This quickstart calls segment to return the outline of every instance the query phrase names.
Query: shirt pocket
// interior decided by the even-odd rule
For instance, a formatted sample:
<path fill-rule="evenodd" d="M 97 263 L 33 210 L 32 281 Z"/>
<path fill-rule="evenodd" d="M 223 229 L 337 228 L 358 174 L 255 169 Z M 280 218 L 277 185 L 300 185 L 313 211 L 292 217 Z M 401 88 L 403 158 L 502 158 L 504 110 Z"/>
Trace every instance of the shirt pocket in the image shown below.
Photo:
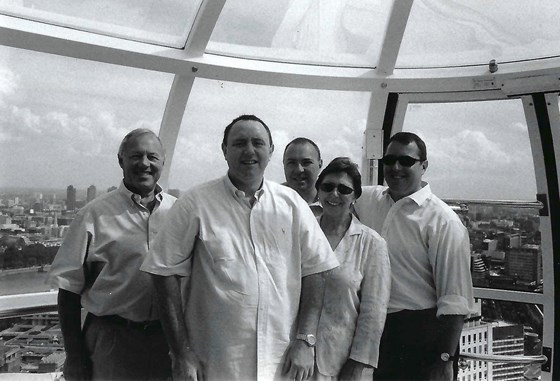
<path fill-rule="evenodd" d="M 205 251 L 201 254 L 203 258 L 199 258 L 205 271 L 212 280 L 212 284 L 221 290 L 247 296 L 251 295 L 251 284 L 254 277 L 251 273 L 254 265 L 251 252 L 247 252 L 248 248 L 239 242 L 234 241 L 226 234 L 208 234 L 203 238 L 199 236 L 199 242 Z"/>

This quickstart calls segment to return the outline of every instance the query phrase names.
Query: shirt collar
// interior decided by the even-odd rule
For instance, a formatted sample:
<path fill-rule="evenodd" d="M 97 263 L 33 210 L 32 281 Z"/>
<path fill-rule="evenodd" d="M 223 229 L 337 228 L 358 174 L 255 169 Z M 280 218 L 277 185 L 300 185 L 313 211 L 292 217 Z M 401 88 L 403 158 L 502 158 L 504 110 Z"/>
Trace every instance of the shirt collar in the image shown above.
<path fill-rule="evenodd" d="M 354 235 L 361 234 L 361 230 L 360 225 L 362 224 L 356 216 L 352 214 L 352 217 L 351 222 L 344 236 L 349 236 Z M 316 216 L 316 221 L 320 224 L 322 216 Z"/>
<path fill-rule="evenodd" d="M 423 181 L 421 182 L 422 188 L 410 195 L 403 198 L 404 199 L 410 199 L 414 201 L 417 205 L 421 205 L 428 199 L 429 199 L 432 193 L 429 184 Z M 387 186 L 382 192 L 385 197 L 392 199 L 389 193 L 389 189 Z"/>
<path fill-rule="evenodd" d="M 231 180 L 227 174 L 224 177 L 224 183 L 226 188 L 234 197 L 239 198 L 246 199 L 248 198 L 245 192 L 240 190 L 237 188 L 235 186 L 231 181 Z M 254 196 L 256 200 L 260 200 L 264 192 L 264 188 L 265 182 L 264 177 L 262 182 L 260 188 L 256 191 Z"/>
<path fill-rule="evenodd" d="M 352 215 L 352 219 L 349 227 L 346 234 L 347 235 L 349 236 L 361 234 L 360 222 L 355 215 Z"/>
<path fill-rule="evenodd" d="M 118 189 L 118 191 L 125 195 L 125 196 L 133 201 L 137 204 L 139 204 L 142 197 L 138 194 L 135 193 L 131 191 L 125 186 L 124 181 L 121 181 L 121 183 Z M 154 191 L 155 193 L 155 199 L 159 202 L 161 202 L 163 198 L 162 192 L 162 188 L 157 183 Z"/>

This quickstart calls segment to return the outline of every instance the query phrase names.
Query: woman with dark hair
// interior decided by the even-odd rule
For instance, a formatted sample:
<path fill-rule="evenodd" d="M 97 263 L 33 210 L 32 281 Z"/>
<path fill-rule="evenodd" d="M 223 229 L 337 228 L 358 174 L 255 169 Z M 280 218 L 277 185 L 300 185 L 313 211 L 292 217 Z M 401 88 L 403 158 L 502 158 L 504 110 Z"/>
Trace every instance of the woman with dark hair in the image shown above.
<path fill-rule="evenodd" d="M 318 196 L 323 208 L 323 214 L 319 218 L 319 223 L 340 263 L 339 267 L 329 272 L 325 279 L 325 290 L 323 306 L 317 333 L 315 380 L 361 380 L 364 368 L 373 368 L 377 366 L 379 344 L 385 321 L 391 279 L 390 266 L 386 242 L 373 230 L 360 223 L 352 213 L 352 206 L 361 193 L 361 177 L 356 164 L 346 157 L 337 157 L 319 174 L 316 184 Z"/>

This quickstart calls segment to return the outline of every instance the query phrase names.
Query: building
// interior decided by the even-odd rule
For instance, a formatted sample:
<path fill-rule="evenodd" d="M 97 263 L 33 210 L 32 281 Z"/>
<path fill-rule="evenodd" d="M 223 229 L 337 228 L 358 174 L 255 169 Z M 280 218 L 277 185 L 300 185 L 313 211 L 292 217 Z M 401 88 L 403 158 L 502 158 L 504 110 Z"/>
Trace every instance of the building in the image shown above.
<path fill-rule="evenodd" d="M 87 203 L 88 203 L 93 200 L 96 196 L 96 187 L 93 185 L 92 185 L 88 187 L 87 192 Z"/>
<path fill-rule="evenodd" d="M 538 245 L 525 244 L 519 248 L 513 248 L 507 253 L 505 262 L 506 266 L 506 271 L 508 275 L 517 277 L 518 280 L 528 283 L 535 282 L 536 285 L 542 278 L 542 257 L 540 251 L 540 246 Z"/>
<path fill-rule="evenodd" d="M 76 189 L 71 185 L 70 184 L 67 188 L 66 206 L 67 210 L 72 210 L 76 209 Z"/>
<path fill-rule="evenodd" d="M 54 312 L 21 317 L 17 323 L 0 332 L 0 372 L 12 372 L 45 373 L 61 371 L 65 358 L 62 333 L 59 323 L 58 315 Z"/>
<path fill-rule="evenodd" d="M 4 345 L 2 340 L 0 340 L 0 373 L 20 372 L 21 368 L 21 353 L 18 348 L 10 347 Z"/>
<path fill-rule="evenodd" d="M 479 320 L 466 323 L 463 329 L 460 341 L 460 352 L 465 353 L 496 355 L 522 355 L 526 352 L 525 347 L 525 338 L 523 325 L 513 325 L 501 322 L 482 322 Z M 515 363 L 508 363 L 477 361 L 472 361 L 468 360 L 466 369 L 459 369 L 458 381 L 503 381 L 524 380 L 524 373 L 526 368 L 523 364 Z"/>
<path fill-rule="evenodd" d="M 508 325 L 504 326 L 498 326 L 493 328 L 493 335 L 492 348 L 493 354 L 500 355 L 524 355 L 524 329 L 523 325 Z M 492 380 L 497 381 L 524 380 L 524 365 L 516 363 L 500 363 L 496 362 L 492 364 Z"/>

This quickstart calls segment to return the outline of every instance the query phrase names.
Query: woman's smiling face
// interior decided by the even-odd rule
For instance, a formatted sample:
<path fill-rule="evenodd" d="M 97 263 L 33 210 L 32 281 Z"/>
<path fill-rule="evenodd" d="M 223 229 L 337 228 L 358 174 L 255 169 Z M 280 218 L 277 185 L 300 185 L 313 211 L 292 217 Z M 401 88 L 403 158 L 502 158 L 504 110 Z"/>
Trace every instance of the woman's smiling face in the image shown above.
<path fill-rule="evenodd" d="M 323 214 L 332 215 L 342 215 L 350 212 L 350 206 L 356 199 L 355 193 L 353 190 L 353 182 L 351 177 L 345 172 L 337 172 L 335 173 L 330 173 L 326 175 L 319 186 L 319 190 L 318 194 L 320 203 L 323 207 Z M 352 190 L 350 193 L 344 194 L 350 190 Z M 329 188 L 333 188 L 329 192 Z"/>

